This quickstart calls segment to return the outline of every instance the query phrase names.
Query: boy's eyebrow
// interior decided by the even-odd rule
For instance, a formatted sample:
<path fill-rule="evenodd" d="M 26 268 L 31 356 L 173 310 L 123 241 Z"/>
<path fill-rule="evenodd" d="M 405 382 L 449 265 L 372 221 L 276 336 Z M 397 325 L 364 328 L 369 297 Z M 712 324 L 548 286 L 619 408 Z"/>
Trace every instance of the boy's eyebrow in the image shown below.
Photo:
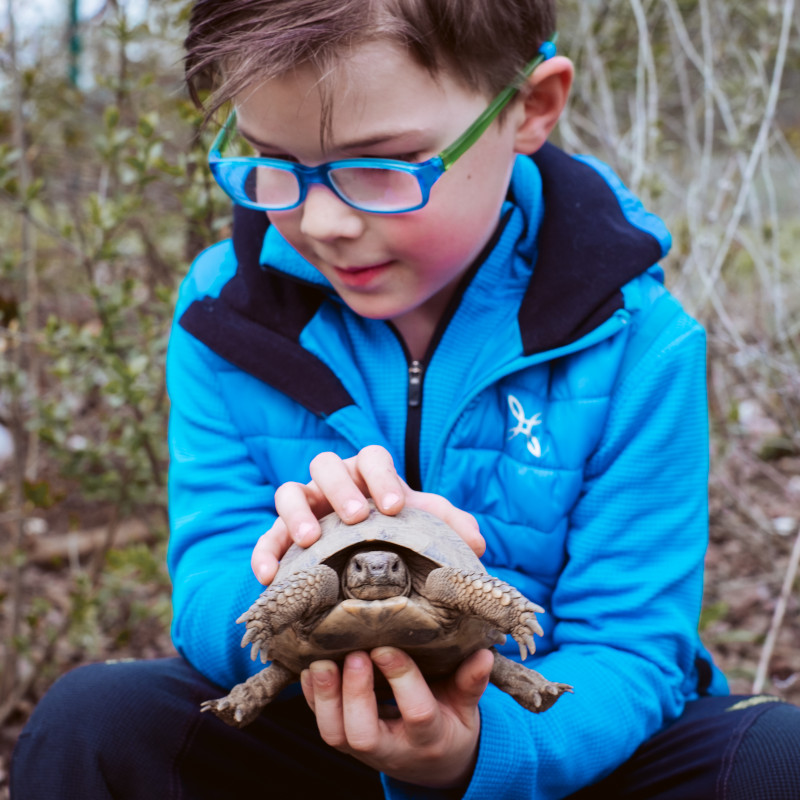
<path fill-rule="evenodd" d="M 379 132 L 371 136 L 345 143 L 337 143 L 338 148 L 344 150 L 350 150 L 373 147 L 388 142 L 401 144 L 406 139 L 419 136 L 426 132 L 422 129 L 409 129 L 399 132 L 395 131 L 383 133 Z M 267 150 L 279 150 L 283 149 L 261 140 L 249 133 L 238 125 L 239 134 L 254 146 Z"/>

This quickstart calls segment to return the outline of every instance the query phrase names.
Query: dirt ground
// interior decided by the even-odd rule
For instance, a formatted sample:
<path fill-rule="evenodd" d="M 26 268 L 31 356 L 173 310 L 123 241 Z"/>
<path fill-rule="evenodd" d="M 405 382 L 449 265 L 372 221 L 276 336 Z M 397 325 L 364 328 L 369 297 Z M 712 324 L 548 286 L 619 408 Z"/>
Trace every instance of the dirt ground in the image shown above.
<path fill-rule="evenodd" d="M 714 475 L 711 485 L 711 540 L 706 559 L 704 610 L 701 625 L 703 639 L 728 677 L 732 692 L 751 692 L 783 587 L 800 523 L 800 458 L 787 456 L 769 463 L 743 454 L 728 460 L 727 469 Z M 765 690 L 796 703 L 800 703 L 800 605 L 796 588 L 788 592 L 783 619 L 766 666 Z"/>

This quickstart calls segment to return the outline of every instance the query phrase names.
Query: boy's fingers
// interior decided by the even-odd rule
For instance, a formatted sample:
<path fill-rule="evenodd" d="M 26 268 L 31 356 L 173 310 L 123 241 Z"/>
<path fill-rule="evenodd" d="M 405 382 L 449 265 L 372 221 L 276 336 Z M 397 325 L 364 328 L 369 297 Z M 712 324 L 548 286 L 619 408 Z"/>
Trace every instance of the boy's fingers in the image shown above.
<path fill-rule="evenodd" d="M 279 486 L 275 493 L 275 507 L 279 516 L 268 531 L 260 537 L 254 548 L 251 558 L 251 564 L 254 574 L 262 584 L 267 585 L 273 580 L 279 566 L 279 562 L 293 542 L 306 548 L 318 539 L 321 531 L 317 515 L 322 507 L 322 514 L 327 513 L 324 507 L 325 500 L 313 481 L 308 484 L 288 482 Z"/>
<path fill-rule="evenodd" d="M 441 714 L 438 703 L 424 677 L 413 660 L 403 651 L 389 647 L 380 647 L 370 652 L 370 657 L 387 680 L 392 691 L 405 727 L 409 741 L 416 746 L 424 746 L 436 742 L 441 734 Z"/>
<path fill-rule="evenodd" d="M 424 509 L 439 517 L 452 527 L 480 557 L 485 550 L 485 542 L 472 515 L 455 507 L 442 496 L 412 491 L 396 472 L 391 454 L 379 445 L 364 447 L 356 456 L 343 460 L 333 452 L 322 452 L 314 458 L 309 467 L 312 480 L 308 483 L 287 482 L 278 487 L 275 494 L 275 504 L 279 518 L 269 531 L 263 535 L 255 547 L 251 561 L 254 573 L 260 582 L 266 585 L 274 578 L 280 560 L 292 542 L 307 548 L 320 537 L 319 518 L 334 510 L 348 525 L 362 521 L 369 515 L 368 497 L 372 497 L 382 513 L 396 514 L 406 505 Z"/>
<path fill-rule="evenodd" d="M 316 713 L 316 707 L 313 684 L 311 674 L 309 669 L 306 669 L 301 672 L 300 679 L 301 688 L 306 701 L 312 712 Z"/>
<path fill-rule="evenodd" d="M 454 678 L 455 692 L 451 694 L 452 707 L 460 713 L 472 714 L 488 684 L 494 661 L 494 657 L 491 651 L 484 649 L 474 653 L 463 662 L 456 671 Z"/>
<path fill-rule="evenodd" d="M 377 445 L 371 445 L 362 449 L 355 458 L 354 468 L 365 483 L 369 494 L 374 500 L 379 510 L 386 514 L 397 514 L 403 506 L 406 486 L 397 473 L 392 456 L 385 448 Z"/>
<path fill-rule="evenodd" d="M 317 511 L 320 504 L 320 499 L 317 487 L 312 484 L 302 484 L 295 482 L 287 482 L 277 488 L 274 500 L 277 513 L 288 531 L 291 540 L 304 547 L 311 545 L 319 538 L 320 530 Z"/>
<path fill-rule="evenodd" d="M 309 467 L 312 480 L 318 490 L 327 500 L 342 520 L 350 524 L 364 520 L 370 511 L 364 493 L 365 485 L 360 481 L 352 468 L 353 460 L 344 461 L 333 452 L 325 452 L 317 455 L 311 462 Z"/>
<path fill-rule="evenodd" d="M 478 556 L 482 556 L 486 548 L 485 541 L 480 533 L 478 522 L 473 515 L 456 507 L 445 498 L 439 495 L 411 490 L 397 473 L 391 454 L 384 447 L 373 445 L 362 449 L 355 458 L 356 475 L 355 480 L 364 479 L 368 492 L 383 513 L 396 514 L 406 505 L 426 510 L 443 520 L 458 533 Z M 348 459 L 345 463 L 349 465 L 353 464 L 353 459 Z"/>
<path fill-rule="evenodd" d="M 412 492 L 407 497 L 406 501 L 408 505 L 426 510 L 440 518 L 456 531 L 479 557 L 484 554 L 486 547 L 485 541 L 480 532 L 478 523 L 473 515 L 456 507 L 445 498 L 439 495 L 420 492 Z"/>
<path fill-rule="evenodd" d="M 329 746 L 341 748 L 347 744 L 343 719 L 343 708 L 340 673 L 335 662 L 326 660 L 312 663 L 307 670 L 309 677 L 309 687 L 313 694 L 313 710 L 315 714 L 319 731 L 322 738 Z"/>
<path fill-rule="evenodd" d="M 260 537 L 254 548 L 251 558 L 251 567 L 257 579 L 264 585 L 268 585 L 274 578 L 277 572 L 280 560 L 292 542 L 291 538 L 284 522 L 279 517 L 271 528 Z"/>
<path fill-rule="evenodd" d="M 342 677 L 342 694 L 344 698 L 343 716 L 345 733 L 349 747 L 354 751 L 363 755 L 374 753 L 380 742 L 381 729 L 376 696 L 374 690 L 373 664 L 368 655 L 362 651 L 349 654 L 345 660 Z"/>

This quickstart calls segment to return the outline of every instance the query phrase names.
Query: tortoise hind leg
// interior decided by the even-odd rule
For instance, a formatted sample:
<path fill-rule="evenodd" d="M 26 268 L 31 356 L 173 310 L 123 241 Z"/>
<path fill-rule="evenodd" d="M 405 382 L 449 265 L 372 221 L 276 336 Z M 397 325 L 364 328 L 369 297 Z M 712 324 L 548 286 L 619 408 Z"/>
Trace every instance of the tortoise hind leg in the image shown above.
<path fill-rule="evenodd" d="M 539 673 L 507 658 L 492 648 L 494 659 L 494 665 L 491 672 L 490 679 L 496 686 L 510 695 L 524 708 L 535 713 L 540 713 L 550 708 L 566 692 L 572 693 L 572 687 L 566 684 L 551 682 Z"/>
<path fill-rule="evenodd" d="M 204 701 L 201 706 L 201 711 L 211 711 L 219 718 L 233 727 L 242 728 L 254 721 L 266 705 L 270 702 L 285 688 L 298 678 L 297 674 L 274 660 L 269 666 L 246 681 L 235 686 L 227 696 L 218 699 Z"/>

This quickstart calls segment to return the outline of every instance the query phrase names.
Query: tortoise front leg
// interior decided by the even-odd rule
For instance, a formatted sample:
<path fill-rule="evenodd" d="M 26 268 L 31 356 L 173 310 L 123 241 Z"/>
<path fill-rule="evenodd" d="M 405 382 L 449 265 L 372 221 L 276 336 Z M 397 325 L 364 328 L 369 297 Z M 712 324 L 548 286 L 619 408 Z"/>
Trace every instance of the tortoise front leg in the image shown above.
<path fill-rule="evenodd" d="M 308 618 L 336 604 L 339 598 L 339 579 L 337 573 L 328 566 L 321 564 L 313 568 L 296 573 L 288 580 L 269 586 L 248 610 L 237 619 L 237 623 L 246 623 L 246 631 L 242 639 L 241 647 L 251 644 L 251 659 L 255 660 L 260 651 L 262 663 L 266 663 L 271 639 L 290 625 L 302 619 Z"/>
<path fill-rule="evenodd" d="M 448 567 L 442 567 L 432 571 L 427 577 L 425 594 L 428 599 L 443 606 L 483 619 L 503 633 L 510 634 L 519 645 L 521 658 L 526 659 L 528 650 L 535 653 L 534 632 L 540 636 L 544 633 L 536 618 L 536 612 L 543 613 L 543 609 L 530 601 L 511 585 L 486 573 L 475 573 Z"/>
<path fill-rule="evenodd" d="M 224 722 L 234 727 L 241 728 L 254 721 L 266 705 L 298 677 L 294 672 L 276 661 L 269 666 L 246 681 L 235 686 L 227 696 L 218 699 L 205 701 L 201 705 L 201 711 L 211 711 Z"/>

